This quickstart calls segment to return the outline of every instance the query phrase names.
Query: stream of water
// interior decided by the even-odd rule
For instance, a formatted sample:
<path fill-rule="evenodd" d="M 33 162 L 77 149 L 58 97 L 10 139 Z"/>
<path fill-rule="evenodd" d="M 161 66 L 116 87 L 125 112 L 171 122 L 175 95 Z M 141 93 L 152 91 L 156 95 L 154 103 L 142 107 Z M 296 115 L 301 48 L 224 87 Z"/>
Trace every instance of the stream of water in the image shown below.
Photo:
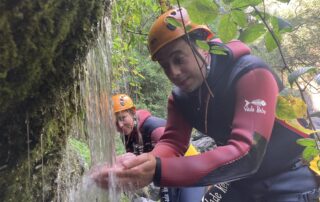
<path fill-rule="evenodd" d="M 75 95 L 75 102 L 78 103 L 77 110 L 83 111 L 83 117 L 77 117 L 73 122 L 72 129 L 68 131 L 68 136 L 77 139 L 81 138 L 88 139 L 88 144 L 90 152 L 91 162 L 82 162 L 82 170 L 73 166 L 86 160 L 75 160 L 77 158 L 72 151 L 72 145 L 67 145 L 63 162 L 60 168 L 57 180 L 58 188 L 58 192 L 57 201 L 84 202 L 119 202 L 119 194 L 115 189 L 115 179 L 111 175 L 110 186 L 109 190 L 104 190 L 97 187 L 93 181 L 87 177 L 78 175 L 82 173 L 86 174 L 90 166 L 97 165 L 104 163 L 111 165 L 115 157 L 115 152 L 114 135 L 116 134 L 113 122 L 113 118 L 111 96 L 111 20 L 106 16 L 101 22 L 100 28 L 97 41 L 86 57 L 86 61 L 82 66 L 84 74 L 78 75 L 85 78 L 79 79 L 80 95 Z"/>

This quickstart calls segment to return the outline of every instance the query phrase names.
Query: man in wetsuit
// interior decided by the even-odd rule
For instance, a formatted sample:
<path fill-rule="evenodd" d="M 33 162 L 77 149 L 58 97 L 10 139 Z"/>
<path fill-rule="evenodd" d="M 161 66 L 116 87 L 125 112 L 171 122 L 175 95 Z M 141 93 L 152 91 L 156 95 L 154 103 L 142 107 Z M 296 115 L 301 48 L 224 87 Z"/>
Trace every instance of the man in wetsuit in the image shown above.
<path fill-rule="evenodd" d="M 300 157 L 303 148 L 296 144 L 296 140 L 308 135 L 289 126 L 284 122 L 275 118 L 275 111 L 278 92 L 281 90 L 281 85 L 276 76 L 262 60 L 250 54 L 250 49 L 244 44 L 239 41 L 232 41 L 226 45 L 216 40 L 212 40 L 213 34 L 206 26 L 194 24 L 190 21 L 187 11 L 182 8 L 174 8 L 161 15 L 154 23 L 150 29 L 148 43 L 152 59 L 160 64 L 168 78 L 175 86 L 168 100 L 168 107 L 167 124 L 164 134 L 151 152 L 127 159 L 118 163 L 118 169 L 107 168 L 94 179 L 107 178 L 109 172 L 115 172 L 119 179 L 119 187 L 126 187 L 131 183 L 138 187 L 146 185 L 152 181 L 158 186 L 196 186 L 213 185 L 213 189 L 202 201 L 273 202 L 282 202 L 286 201 L 295 202 L 318 201 L 319 195 L 319 179 L 307 166 L 302 164 Z M 215 139 L 217 147 L 200 155 L 188 157 L 178 157 L 186 151 L 189 141 L 192 127 Z M 196 46 L 196 40 L 205 40 L 210 47 L 225 51 L 225 55 L 213 54 Z M 170 25 L 170 18 L 180 22 L 181 26 Z M 215 187 L 214 185 L 223 182 L 229 182 L 226 186 Z"/>

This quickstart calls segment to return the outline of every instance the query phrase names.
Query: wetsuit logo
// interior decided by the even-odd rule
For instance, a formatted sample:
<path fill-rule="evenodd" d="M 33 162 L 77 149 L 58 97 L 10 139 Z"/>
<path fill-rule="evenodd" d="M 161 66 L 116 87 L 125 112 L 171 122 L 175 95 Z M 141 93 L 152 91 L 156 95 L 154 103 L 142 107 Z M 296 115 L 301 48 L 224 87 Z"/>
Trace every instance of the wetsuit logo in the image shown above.
<path fill-rule="evenodd" d="M 244 109 L 246 112 L 253 112 L 262 114 L 266 114 L 266 112 L 263 107 L 265 107 L 267 104 L 264 100 L 260 99 L 256 99 L 252 101 L 245 100 L 245 104 Z"/>
<path fill-rule="evenodd" d="M 227 193 L 228 193 L 230 183 L 221 183 L 220 184 L 212 185 L 203 197 L 201 201 L 202 202 L 220 202 L 224 201 L 224 199 Z"/>

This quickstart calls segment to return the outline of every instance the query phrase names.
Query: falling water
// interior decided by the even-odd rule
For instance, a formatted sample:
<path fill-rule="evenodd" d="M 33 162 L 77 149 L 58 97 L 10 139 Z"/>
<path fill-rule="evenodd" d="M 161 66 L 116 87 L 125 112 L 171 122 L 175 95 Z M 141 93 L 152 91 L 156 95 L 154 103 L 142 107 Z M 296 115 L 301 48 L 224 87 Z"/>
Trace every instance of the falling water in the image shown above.
<path fill-rule="evenodd" d="M 91 160 L 91 166 L 106 163 L 111 165 L 114 160 L 115 152 L 114 138 L 115 131 L 113 121 L 111 106 L 111 80 L 110 76 L 111 70 L 111 47 L 110 43 L 111 39 L 111 23 L 109 18 L 105 17 L 101 23 L 96 44 L 93 47 L 87 54 L 86 61 L 82 66 L 84 73 L 84 78 L 80 79 L 80 96 L 75 94 L 75 100 L 78 104 L 78 114 L 84 114 L 83 117 L 78 117 L 74 119 L 73 127 L 69 132 L 69 137 L 86 139 L 89 147 Z M 119 195 L 115 189 L 115 181 L 113 175 L 111 177 L 109 190 L 104 190 L 97 187 L 89 177 L 83 176 L 81 180 L 77 180 L 75 168 L 71 165 L 74 158 L 69 145 L 67 145 L 64 160 L 58 174 L 57 182 L 58 186 L 58 192 L 57 201 L 70 201 L 79 202 L 83 201 L 115 202 L 119 202 Z M 90 166 L 83 165 L 83 170 L 77 171 L 86 174 Z"/>
<path fill-rule="evenodd" d="M 28 164 L 28 176 L 26 186 L 27 186 L 27 190 L 30 191 L 30 187 L 31 173 L 30 152 L 30 132 L 29 119 L 29 115 L 27 111 L 26 115 L 26 119 L 25 122 L 27 130 L 27 148 Z"/>
<path fill-rule="evenodd" d="M 41 173 L 42 185 L 44 185 L 45 184 L 44 181 L 44 163 L 43 158 L 44 154 L 43 150 L 44 152 L 43 147 L 43 134 L 42 132 L 40 137 L 41 151 Z M 42 186 L 42 201 L 44 202 L 45 200 L 44 187 Z"/>

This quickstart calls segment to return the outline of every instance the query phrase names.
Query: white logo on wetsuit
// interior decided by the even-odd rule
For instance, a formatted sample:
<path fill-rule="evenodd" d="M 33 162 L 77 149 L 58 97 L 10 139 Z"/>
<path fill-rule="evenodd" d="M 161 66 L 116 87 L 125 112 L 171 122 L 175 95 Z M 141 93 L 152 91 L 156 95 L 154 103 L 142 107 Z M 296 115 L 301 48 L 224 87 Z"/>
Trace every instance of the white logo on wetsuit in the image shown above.
<path fill-rule="evenodd" d="M 245 104 L 244 109 L 246 112 L 254 112 L 264 114 L 266 114 L 266 111 L 262 108 L 265 107 L 267 104 L 264 100 L 260 99 L 256 99 L 252 101 L 251 102 L 247 100 L 245 100 Z"/>
<path fill-rule="evenodd" d="M 208 191 L 203 197 L 201 201 L 202 202 L 222 202 L 225 195 L 226 194 L 227 194 L 229 187 L 229 183 L 219 183 L 221 184 L 217 184 L 211 187 Z"/>

